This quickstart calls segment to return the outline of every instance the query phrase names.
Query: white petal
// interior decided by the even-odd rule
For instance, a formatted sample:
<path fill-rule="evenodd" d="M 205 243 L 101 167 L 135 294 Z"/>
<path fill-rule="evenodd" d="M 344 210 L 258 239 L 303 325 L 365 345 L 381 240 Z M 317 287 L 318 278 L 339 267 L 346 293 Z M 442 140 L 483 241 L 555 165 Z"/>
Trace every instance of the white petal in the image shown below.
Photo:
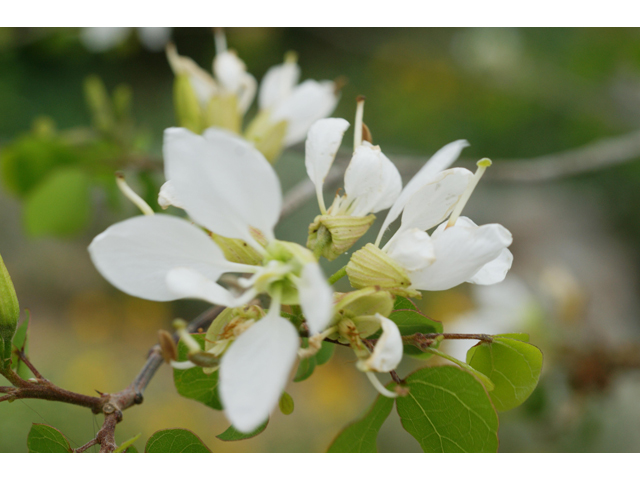
<path fill-rule="evenodd" d="M 170 65 L 175 75 L 186 74 L 189 79 L 197 98 L 202 106 L 206 107 L 212 96 L 216 94 L 218 88 L 211 74 L 207 72 L 199 66 L 191 59 L 185 56 L 180 56 L 173 44 L 168 44 L 166 48 L 167 57 Z"/>
<path fill-rule="evenodd" d="M 261 110 L 274 108 L 280 103 L 290 96 L 299 79 L 300 73 L 300 68 L 296 62 L 285 62 L 285 63 L 271 67 L 267 72 L 263 78 L 260 87 L 258 101 L 258 105 Z"/>
<path fill-rule="evenodd" d="M 394 220 L 396 220 L 413 194 L 423 186 L 431 181 L 433 177 L 451 165 L 459 156 L 463 148 L 470 146 L 466 140 L 458 140 L 446 145 L 436 152 L 414 177 L 407 184 L 391 208 L 384 221 L 376 242 L 378 244 L 384 232 Z"/>
<path fill-rule="evenodd" d="M 176 268 L 169 271 L 166 276 L 166 283 L 169 290 L 181 298 L 194 298 L 204 300 L 216 305 L 223 305 L 229 307 L 235 307 L 243 305 L 255 298 L 256 294 L 255 290 L 250 290 L 238 297 L 236 297 L 223 287 L 195 270 L 187 268 Z"/>
<path fill-rule="evenodd" d="M 277 404 L 286 384 L 296 359 L 299 346 L 299 339 L 296 330 L 289 321 L 270 311 L 268 315 L 249 328 L 232 344 L 222 358 L 220 368 L 220 396 L 227 416 L 235 428 L 242 432 L 251 432 L 266 420 Z"/>
<path fill-rule="evenodd" d="M 337 105 L 338 97 L 335 92 L 335 82 L 328 81 L 318 82 L 314 80 L 306 80 L 296 87 L 288 98 L 279 104 L 272 113 L 271 118 L 273 122 L 287 121 L 288 127 L 284 142 L 285 147 L 300 142 L 306 137 L 307 133 L 314 122 L 331 114 Z"/>
<path fill-rule="evenodd" d="M 369 371 L 388 372 L 396 368 L 402 359 L 403 349 L 403 341 L 399 330 L 396 324 L 378 313 L 376 316 L 381 323 L 382 329 L 382 333 L 376 344 L 371 356 L 364 362 Z"/>
<path fill-rule="evenodd" d="M 238 98 L 238 110 L 244 115 L 250 106 L 255 96 L 257 88 L 257 82 L 255 78 L 250 73 L 245 73 L 241 79 L 241 83 L 239 91 L 237 92 Z"/>
<path fill-rule="evenodd" d="M 327 325 L 332 317 L 333 299 L 333 291 L 327 282 L 319 265 L 315 262 L 306 264 L 303 269 L 300 281 L 297 286 L 298 286 L 299 299 L 302 310 L 307 321 L 311 335 L 321 332 Z"/>
<path fill-rule="evenodd" d="M 165 47 L 171 36 L 171 27 L 138 27 L 138 33 L 140 41 L 148 50 L 155 51 L 162 51 Z"/>
<path fill-rule="evenodd" d="M 121 290 L 131 295 L 151 300 L 167 301 L 185 297 L 168 289 L 166 283 L 167 273 L 174 268 L 181 267 L 195 270 L 215 282 L 222 273 L 237 271 L 236 264 L 227 261 L 218 246 L 199 228 L 182 219 L 160 214 L 135 217 L 113 225 L 96 237 L 89 246 L 90 255 L 97 269 L 108 281 Z"/>
<path fill-rule="evenodd" d="M 317 188 L 321 189 L 324 181 L 330 169 L 341 143 L 344 133 L 349 127 L 349 122 L 343 119 L 337 118 L 328 118 L 316 121 L 309 129 L 305 146 L 305 164 L 308 176 Z"/>
<path fill-rule="evenodd" d="M 480 226 L 465 226 L 465 221 L 458 223 L 465 217 L 461 217 L 455 225 L 445 229 L 443 224 L 435 231 L 431 237 L 434 243 L 436 261 L 428 267 L 414 272 L 408 272 L 413 287 L 420 290 L 446 290 L 469 280 L 475 275 L 488 263 L 496 259 L 512 241 L 511 233 L 505 228 L 498 224 L 492 224 Z"/>
<path fill-rule="evenodd" d="M 494 260 L 486 264 L 468 282 L 481 285 L 492 285 L 503 281 L 505 278 L 512 265 L 513 259 L 513 255 L 508 248 L 504 248 L 498 257 Z"/>
<path fill-rule="evenodd" d="M 223 89 L 228 93 L 237 94 L 242 84 L 243 77 L 246 71 L 246 67 L 243 61 L 239 59 L 235 52 L 227 50 L 216 55 L 213 64 L 213 70 L 218 81 Z"/>
<path fill-rule="evenodd" d="M 167 209 L 170 205 L 178 208 L 185 208 L 181 203 L 177 197 L 173 184 L 169 181 L 166 181 L 161 187 L 158 198 L 158 203 L 163 209 Z"/>
<path fill-rule="evenodd" d="M 432 240 L 427 233 L 419 229 L 413 228 L 404 231 L 392 239 L 387 246 L 387 255 L 402 265 L 408 272 L 420 270 L 427 267 L 436 261 L 435 248 Z"/>
<path fill-rule="evenodd" d="M 365 141 L 362 145 L 357 148 L 345 173 L 344 181 L 345 191 L 347 195 L 347 201 L 355 201 L 355 209 L 350 213 L 354 216 L 364 216 L 390 207 L 398 197 L 402 189 L 402 182 L 400 174 L 394 164 L 381 152 L 380 148 Z"/>
<path fill-rule="evenodd" d="M 417 228 L 421 230 L 428 230 L 444 221 L 450 215 L 468 184 L 473 175 L 469 170 L 461 168 L 455 168 L 444 171 L 432 178 L 433 181 L 423 186 L 410 197 L 404 208 L 399 232 L 409 228 Z"/>
<path fill-rule="evenodd" d="M 174 185 L 176 194 L 191 218 L 215 233 L 232 238 L 241 238 L 255 244 L 248 227 L 254 227 L 261 231 L 269 240 L 273 238 L 273 228 L 279 218 L 282 200 L 279 180 L 275 172 L 264 156 L 249 143 L 230 133 L 219 129 L 208 129 L 202 137 L 182 128 L 165 129 L 164 152 L 166 178 Z"/>

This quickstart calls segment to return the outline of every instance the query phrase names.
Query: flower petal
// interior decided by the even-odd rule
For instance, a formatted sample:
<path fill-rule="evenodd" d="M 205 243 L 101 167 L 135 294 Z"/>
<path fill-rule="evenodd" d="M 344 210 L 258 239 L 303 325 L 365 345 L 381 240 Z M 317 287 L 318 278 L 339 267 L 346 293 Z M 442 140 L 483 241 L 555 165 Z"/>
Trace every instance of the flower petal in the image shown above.
<path fill-rule="evenodd" d="M 174 268 L 181 267 L 195 270 L 215 282 L 223 272 L 239 271 L 236 264 L 227 261 L 218 246 L 201 230 L 183 219 L 161 214 L 135 217 L 113 225 L 96 237 L 89 246 L 89 252 L 98 271 L 113 285 L 128 294 L 155 301 L 168 301 L 185 297 L 170 290 L 166 284 L 167 273 Z"/>
<path fill-rule="evenodd" d="M 279 181 L 275 172 L 266 159 L 249 143 L 229 132 L 219 129 L 207 129 L 201 137 L 183 128 L 165 129 L 164 152 L 166 177 L 173 185 L 177 196 L 192 219 L 215 233 L 232 238 L 241 238 L 254 245 L 254 241 L 250 233 L 250 226 L 259 229 L 269 240 L 273 238 L 273 229 L 280 215 L 282 199 Z"/>
<path fill-rule="evenodd" d="M 305 164 L 308 176 L 316 187 L 317 191 L 321 192 L 323 183 L 330 169 L 341 143 L 344 133 L 348 129 L 350 124 L 346 120 L 338 118 L 329 118 L 316 121 L 309 130 L 305 146 Z"/>
<path fill-rule="evenodd" d="M 461 168 L 455 168 L 446 170 L 432 178 L 433 181 L 423 186 L 410 197 L 404 208 L 400 227 L 398 232 L 411 228 L 417 228 L 424 231 L 428 230 L 444 221 L 452 212 L 473 175 L 469 170 Z"/>
<path fill-rule="evenodd" d="M 512 265 L 513 259 L 513 255 L 508 248 L 504 248 L 498 257 L 494 260 L 488 263 L 477 272 L 468 282 L 481 285 L 491 285 L 502 282 L 505 278 Z"/>
<path fill-rule="evenodd" d="M 412 228 L 404 231 L 392 239 L 387 245 L 387 255 L 402 265 L 408 272 L 420 270 L 427 267 L 436 261 L 434 244 L 431 238 L 426 232 L 416 228 Z"/>
<path fill-rule="evenodd" d="M 268 315 L 259 321 L 238 337 L 222 358 L 220 368 L 220 396 L 226 415 L 237 430 L 247 433 L 252 431 L 265 421 L 278 402 L 296 359 L 299 342 L 297 331 L 289 321 L 279 316 L 276 311 L 270 311 Z"/>
<path fill-rule="evenodd" d="M 235 297 L 232 293 L 214 281 L 193 269 L 187 268 L 174 268 L 167 273 L 166 278 L 166 283 L 169 290 L 179 296 L 178 298 L 194 298 L 203 300 L 216 305 L 223 305 L 229 307 L 237 307 L 246 304 L 257 296 L 256 292 L 252 288 L 239 297 Z"/>
<path fill-rule="evenodd" d="M 314 122 L 331 114 L 337 105 L 338 96 L 335 92 L 335 82 L 328 81 L 318 82 L 314 80 L 306 80 L 297 86 L 289 96 L 275 108 L 271 116 L 272 121 L 276 123 L 282 120 L 286 120 L 288 124 L 287 132 L 284 141 L 284 147 L 303 141 Z"/>
<path fill-rule="evenodd" d="M 371 356 L 366 360 L 365 365 L 368 371 L 388 372 L 396 368 L 402 359 L 403 349 L 403 341 L 399 330 L 396 324 L 392 321 L 377 313 L 376 317 L 381 323 L 382 329 L 382 333 L 377 342 Z"/>
<path fill-rule="evenodd" d="M 407 184 L 391 208 L 384 221 L 375 244 L 379 244 L 383 234 L 392 222 L 400 215 L 406 204 L 416 191 L 426 184 L 431 182 L 433 177 L 451 165 L 459 156 L 463 148 L 470 146 L 466 140 L 458 140 L 444 146 L 434 154 L 420 170 Z"/>
<path fill-rule="evenodd" d="M 170 181 L 166 181 L 161 187 L 158 198 L 158 203 L 163 209 L 167 209 L 170 206 L 172 206 L 183 209 L 184 207 L 180 202 L 176 194 L 175 189 L 173 185 Z"/>
<path fill-rule="evenodd" d="M 246 67 L 243 61 L 239 59 L 235 52 L 227 50 L 216 55 L 213 62 L 213 71 L 222 88 L 228 93 L 237 94 L 241 86 L 243 77 L 246 72 Z"/>
<path fill-rule="evenodd" d="M 348 201 L 355 201 L 355 209 L 350 213 L 354 216 L 364 216 L 390 207 L 398 197 L 402 189 L 402 182 L 400 174 L 394 164 L 381 152 L 380 148 L 365 141 L 362 145 L 357 148 L 345 173 L 344 184 Z"/>
<path fill-rule="evenodd" d="M 239 91 L 237 92 L 238 98 L 238 110 L 244 115 L 252 103 L 256 93 L 257 89 L 257 83 L 256 79 L 252 75 L 248 73 L 244 73 L 241 79 L 241 83 Z"/>
<path fill-rule="evenodd" d="M 274 66 L 269 69 L 263 78 L 260 87 L 258 99 L 258 105 L 261 110 L 274 108 L 280 103 L 290 96 L 299 79 L 300 73 L 300 68 L 296 62 L 285 62 L 282 64 Z"/>
<path fill-rule="evenodd" d="M 434 243 L 436 261 L 426 268 L 409 273 L 413 288 L 432 291 L 448 289 L 468 281 L 475 275 L 487 264 L 497 258 L 512 241 L 512 235 L 507 229 L 498 224 L 492 224 L 480 226 L 470 225 L 466 222 L 472 222 L 464 217 L 460 217 L 454 226 L 446 229 L 444 224 L 438 227 L 431 237 Z"/>
<path fill-rule="evenodd" d="M 313 262 L 305 265 L 303 269 L 298 287 L 300 305 L 307 321 L 311 335 L 318 333 L 326 327 L 332 317 L 333 299 L 333 291 L 327 282 L 321 269 L 318 263 Z"/>

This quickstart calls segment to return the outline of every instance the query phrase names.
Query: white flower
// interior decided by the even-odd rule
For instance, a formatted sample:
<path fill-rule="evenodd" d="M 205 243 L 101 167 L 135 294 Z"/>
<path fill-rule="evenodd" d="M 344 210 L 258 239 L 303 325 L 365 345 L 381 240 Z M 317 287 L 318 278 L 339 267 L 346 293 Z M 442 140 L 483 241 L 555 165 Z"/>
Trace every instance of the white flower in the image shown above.
<path fill-rule="evenodd" d="M 382 250 L 406 269 L 412 288 L 431 291 L 446 290 L 465 282 L 487 285 L 501 282 L 510 268 L 513 258 L 508 248 L 512 241 L 512 234 L 500 224 L 478 226 L 468 218 L 459 216 L 477 183 L 491 161 L 485 160 L 478 162 L 478 172 L 474 175 L 466 169 L 455 168 L 442 171 L 457 158 L 462 148 L 467 145 L 466 141 L 457 141 L 438 151 L 405 188 L 386 218 L 378 237 L 379 242 L 386 227 L 402 213 L 401 226 Z M 425 231 L 440 224 L 430 236 Z M 449 217 L 448 223 L 440 223 Z"/>
<path fill-rule="evenodd" d="M 132 218 L 112 226 L 94 239 L 89 248 L 93 262 L 105 278 L 126 293 L 151 300 L 166 301 L 182 298 L 196 298 L 227 306 L 241 306 L 265 291 L 272 299 L 268 315 L 240 335 L 224 354 L 220 369 L 222 402 L 231 421 L 239 430 L 248 432 L 260 425 L 275 406 L 293 366 L 299 342 L 295 328 L 279 315 L 281 303 L 300 304 L 312 334 L 320 332 L 331 319 L 332 291 L 310 252 L 301 246 L 275 240 L 273 229 L 279 217 L 282 199 L 278 178 L 269 163 L 251 144 L 223 130 L 209 129 L 201 137 L 183 128 L 172 128 L 165 131 L 164 145 L 165 173 L 172 190 L 191 219 L 216 234 L 243 240 L 263 255 L 263 266 L 247 265 L 227 261 L 221 250 L 202 229 L 183 219 L 162 214 Z M 251 277 L 242 281 L 247 290 L 238 298 L 215 282 L 226 272 L 251 273 Z M 265 247 L 257 242 L 252 233 L 257 228 L 266 239 Z"/>
<path fill-rule="evenodd" d="M 398 170 L 379 148 L 366 141 L 357 147 L 345 173 L 344 182 L 345 196 L 336 196 L 332 207 L 326 209 L 322 192 L 323 183 L 330 169 L 345 132 L 350 125 L 345 119 L 329 118 L 316 121 L 309 131 L 305 147 L 305 163 L 308 175 L 315 186 L 320 209 L 323 214 L 338 215 L 350 215 L 356 217 L 362 217 L 389 208 L 399 196 L 402 189 L 402 182 Z"/>
<path fill-rule="evenodd" d="M 237 97 L 237 109 L 240 114 L 245 114 L 256 95 L 257 83 L 254 77 L 246 71 L 246 66 L 233 50 L 227 50 L 224 38 L 216 37 L 217 53 L 213 62 L 213 71 L 215 77 L 197 65 L 192 59 L 178 54 L 176 47 L 172 44 L 167 45 L 167 57 L 170 65 L 175 75 L 187 75 L 202 108 L 207 108 L 212 98 L 218 95 L 223 96 L 233 95 Z"/>
<path fill-rule="evenodd" d="M 265 75 L 261 83 L 258 96 L 259 114 L 268 124 L 275 124 L 286 120 L 287 128 L 284 140 L 284 147 L 298 143 L 303 140 L 314 122 L 331 114 L 335 108 L 339 99 L 335 82 L 329 81 L 317 81 L 309 79 L 297 85 L 300 75 L 300 71 L 295 54 L 288 54 L 284 63 L 270 68 Z"/>

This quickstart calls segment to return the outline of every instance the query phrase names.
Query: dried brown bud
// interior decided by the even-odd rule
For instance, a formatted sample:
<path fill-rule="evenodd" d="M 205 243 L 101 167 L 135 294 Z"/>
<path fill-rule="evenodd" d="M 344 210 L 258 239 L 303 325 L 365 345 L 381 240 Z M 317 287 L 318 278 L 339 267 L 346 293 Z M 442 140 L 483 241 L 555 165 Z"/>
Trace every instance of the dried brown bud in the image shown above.
<path fill-rule="evenodd" d="M 165 362 L 170 363 L 170 361 L 177 359 L 177 347 L 174 341 L 172 335 L 168 331 L 164 330 L 159 330 L 158 333 L 159 340 L 159 344 L 161 349 L 161 353 Z"/>

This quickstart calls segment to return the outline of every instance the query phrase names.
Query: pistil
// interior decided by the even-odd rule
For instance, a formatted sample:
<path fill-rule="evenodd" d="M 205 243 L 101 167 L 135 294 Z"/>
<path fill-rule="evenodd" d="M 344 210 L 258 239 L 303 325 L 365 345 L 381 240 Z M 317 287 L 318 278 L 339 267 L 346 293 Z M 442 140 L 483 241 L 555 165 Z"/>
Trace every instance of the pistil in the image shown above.
<path fill-rule="evenodd" d="M 477 162 L 478 169 L 460 198 L 453 211 L 450 217 L 446 227 L 447 228 L 454 226 L 462 211 L 485 171 L 492 163 L 490 159 L 485 158 Z"/>

